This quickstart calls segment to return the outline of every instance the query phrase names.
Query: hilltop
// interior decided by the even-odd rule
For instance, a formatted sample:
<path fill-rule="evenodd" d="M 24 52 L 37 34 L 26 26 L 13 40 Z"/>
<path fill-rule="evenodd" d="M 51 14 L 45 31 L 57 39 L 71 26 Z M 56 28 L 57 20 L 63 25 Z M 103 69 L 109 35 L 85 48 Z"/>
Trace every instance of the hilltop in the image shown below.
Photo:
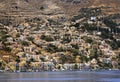
<path fill-rule="evenodd" d="M 76 14 L 79 10 L 80 8 L 87 7 L 100 7 L 102 6 L 107 8 L 109 9 L 106 9 L 108 14 L 110 12 L 114 13 L 118 12 L 118 11 L 120 8 L 119 3 L 120 5 L 120 1 L 118 0 L 103 0 L 105 1 L 101 0 L 103 1 L 99 0 L 1 0 L 0 3 L 0 9 L 5 10 L 10 10 L 8 11 L 12 10 L 10 11 L 14 10 L 13 11 L 17 9 L 18 7 L 18 9 L 27 11 L 28 10 L 33 10 L 37 12 L 42 10 L 40 10 L 41 6 L 42 6 L 46 7 L 50 5 L 54 7 L 55 3 L 57 7 L 61 8 L 61 11 L 62 9 L 65 13 L 70 14 Z"/>

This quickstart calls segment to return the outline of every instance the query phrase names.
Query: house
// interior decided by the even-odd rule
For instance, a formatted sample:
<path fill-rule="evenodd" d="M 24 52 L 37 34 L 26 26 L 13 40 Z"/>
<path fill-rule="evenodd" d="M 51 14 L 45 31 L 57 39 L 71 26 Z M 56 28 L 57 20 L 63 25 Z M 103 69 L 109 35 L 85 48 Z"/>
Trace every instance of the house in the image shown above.
<path fill-rule="evenodd" d="M 101 35 L 101 32 L 93 31 L 94 36 L 95 35 L 99 35 L 97 36 Z"/>
<path fill-rule="evenodd" d="M 36 61 L 40 61 L 40 55 L 34 55 L 34 54 L 29 57 L 32 58 L 36 60 Z"/>
<path fill-rule="evenodd" d="M 96 17 L 90 17 L 90 18 L 91 21 L 95 21 L 96 19 Z"/>
<path fill-rule="evenodd" d="M 8 42 L 12 43 L 13 42 L 13 38 L 12 37 L 8 37 L 7 39 L 7 43 Z"/>
<path fill-rule="evenodd" d="M 24 56 L 22 55 L 26 53 L 23 52 L 19 52 L 15 55 L 21 57 Z"/>
<path fill-rule="evenodd" d="M 23 48 L 25 52 L 31 53 L 32 52 L 36 49 L 35 48 L 34 46 L 28 46 L 30 47 L 25 47 Z"/>
<path fill-rule="evenodd" d="M 89 24 L 93 24 L 95 22 L 88 20 L 87 23 Z"/>
<path fill-rule="evenodd" d="M 27 53 L 26 52 L 26 56 L 27 60 L 30 60 L 32 57 L 32 55 Z"/>
<path fill-rule="evenodd" d="M 102 62 L 105 63 L 110 63 L 111 61 L 111 59 L 109 58 L 102 58 Z"/>
<path fill-rule="evenodd" d="M 22 35 L 21 34 L 19 40 L 23 41 L 24 39 L 25 41 L 26 36 Z"/>
<path fill-rule="evenodd" d="M 18 46 L 18 43 L 17 42 L 13 42 L 12 46 L 15 48 L 19 47 Z"/>
<path fill-rule="evenodd" d="M 6 30 L 8 29 L 0 25 L 0 30 L 4 31 L 8 31 Z"/>

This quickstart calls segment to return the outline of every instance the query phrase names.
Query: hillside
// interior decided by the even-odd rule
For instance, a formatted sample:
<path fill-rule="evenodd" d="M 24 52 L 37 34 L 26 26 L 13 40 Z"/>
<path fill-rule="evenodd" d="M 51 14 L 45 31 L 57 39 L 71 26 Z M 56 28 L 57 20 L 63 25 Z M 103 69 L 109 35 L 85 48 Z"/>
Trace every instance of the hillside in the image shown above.
<path fill-rule="evenodd" d="M 119 7 L 120 0 L 65 0 L 0 0 L 0 55 L 2 60 L 6 62 L 4 63 L 10 65 L 5 65 L 1 68 L 4 69 L 5 66 L 14 66 L 15 63 L 19 63 L 22 68 L 26 65 L 28 70 L 35 66 L 35 65 L 32 66 L 33 62 L 38 64 L 43 63 L 48 67 L 51 62 L 54 67 L 52 68 L 60 70 L 60 66 L 66 66 L 63 64 L 67 64 L 74 65 L 75 63 L 75 68 L 78 69 L 83 69 L 87 66 L 91 69 L 97 69 L 95 68 L 104 69 L 120 69 L 120 5 Z M 80 65 L 81 64 L 84 66 L 80 68 L 76 67 L 76 65 Z M 11 60 L 7 61 L 7 58 L 10 59 L 11 57 Z M 43 70 L 41 67 L 40 70 Z M 44 70 L 48 70 L 49 69 L 44 69 Z"/>
<path fill-rule="evenodd" d="M 103 0 L 105 1 L 101 0 L 103 1 L 99 0 L 1 0 L 0 3 L 0 8 L 1 12 L 3 10 L 10 11 L 8 12 L 18 10 L 26 12 L 29 11 L 33 11 L 33 9 L 35 13 L 36 12 L 43 11 L 40 9 L 42 6 L 46 8 L 46 7 L 50 5 L 54 7 L 55 3 L 57 7 L 61 8 L 61 10 L 65 12 L 67 14 L 73 15 L 74 14 L 79 13 L 77 12 L 81 9 L 79 8 L 88 7 L 100 7 L 102 6 L 108 8 L 104 10 L 106 11 L 104 12 L 111 13 L 119 13 L 120 5 L 119 7 L 120 1 L 118 0 Z M 47 1 L 47 5 L 46 3 Z"/>
<path fill-rule="evenodd" d="M 56 19 L 62 17 L 66 19 L 72 18 L 75 15 L 79 15 L 80 13 L 81 8 L 93 8 L 100 7 L 102 12 L 101 15 L 105 15 L 112 14 L 120 13 L 119 10 L 120 12 L 120 7 L 119 5 L 120 1 L 118 0 L 103 0 L 105 1 L 97 0 L 1 0 L 0 3 L 0 22 L 1 20 L 3 24 L 3 21 L 6 21 L 6 25 L 8 21 L 9 22 L 12 23 L 13 21 L 15 25 L 16 24 L 19 22 L 23 22 L 25 18 L 32 17 L 37 17 L 35 16 L 44 17 L 46 20 L 46 16 L 48 18 Z"/>

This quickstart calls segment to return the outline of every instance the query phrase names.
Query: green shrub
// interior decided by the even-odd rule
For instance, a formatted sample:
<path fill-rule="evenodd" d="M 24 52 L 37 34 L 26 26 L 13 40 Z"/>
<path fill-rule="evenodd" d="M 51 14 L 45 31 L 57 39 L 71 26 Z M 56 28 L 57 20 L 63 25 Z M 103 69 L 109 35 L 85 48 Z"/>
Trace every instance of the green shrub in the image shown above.
<path fill-rule="evenodd" d="M 51 41 L 55 41 L 54 40 L 51 36 L 48 36 L 43 35 L 42 34 L 41 39 L 49 42 Z"/>
<path fill-rule="evenodd" d="M 32 42 L 34 41 L 34 38 L 32 37 L 27 37 L 28 40 Z"/>
<path fill-rule="evenodd" d="M 24 46 L 29 46 L 29 43 L 26 41 L 21 41 L 21 44 Z"/>

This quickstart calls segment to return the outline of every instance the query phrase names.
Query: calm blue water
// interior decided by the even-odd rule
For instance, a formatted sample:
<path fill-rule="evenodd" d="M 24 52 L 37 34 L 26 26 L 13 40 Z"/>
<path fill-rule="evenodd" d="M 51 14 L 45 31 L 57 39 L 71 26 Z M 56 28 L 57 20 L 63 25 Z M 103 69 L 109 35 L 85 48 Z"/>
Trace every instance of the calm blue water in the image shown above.
<path fill-rule="evenodd" d="M 39 72 L 37 73 L 35 72 L 31 73 L 33 72 L 29 73 L 0 73 L 0 82 L 120 82 L 120 71 L 100 71 L 96 72 L 94 71 L 65 71 L 67 72 L 63 71 L 65 72 Z"/>

